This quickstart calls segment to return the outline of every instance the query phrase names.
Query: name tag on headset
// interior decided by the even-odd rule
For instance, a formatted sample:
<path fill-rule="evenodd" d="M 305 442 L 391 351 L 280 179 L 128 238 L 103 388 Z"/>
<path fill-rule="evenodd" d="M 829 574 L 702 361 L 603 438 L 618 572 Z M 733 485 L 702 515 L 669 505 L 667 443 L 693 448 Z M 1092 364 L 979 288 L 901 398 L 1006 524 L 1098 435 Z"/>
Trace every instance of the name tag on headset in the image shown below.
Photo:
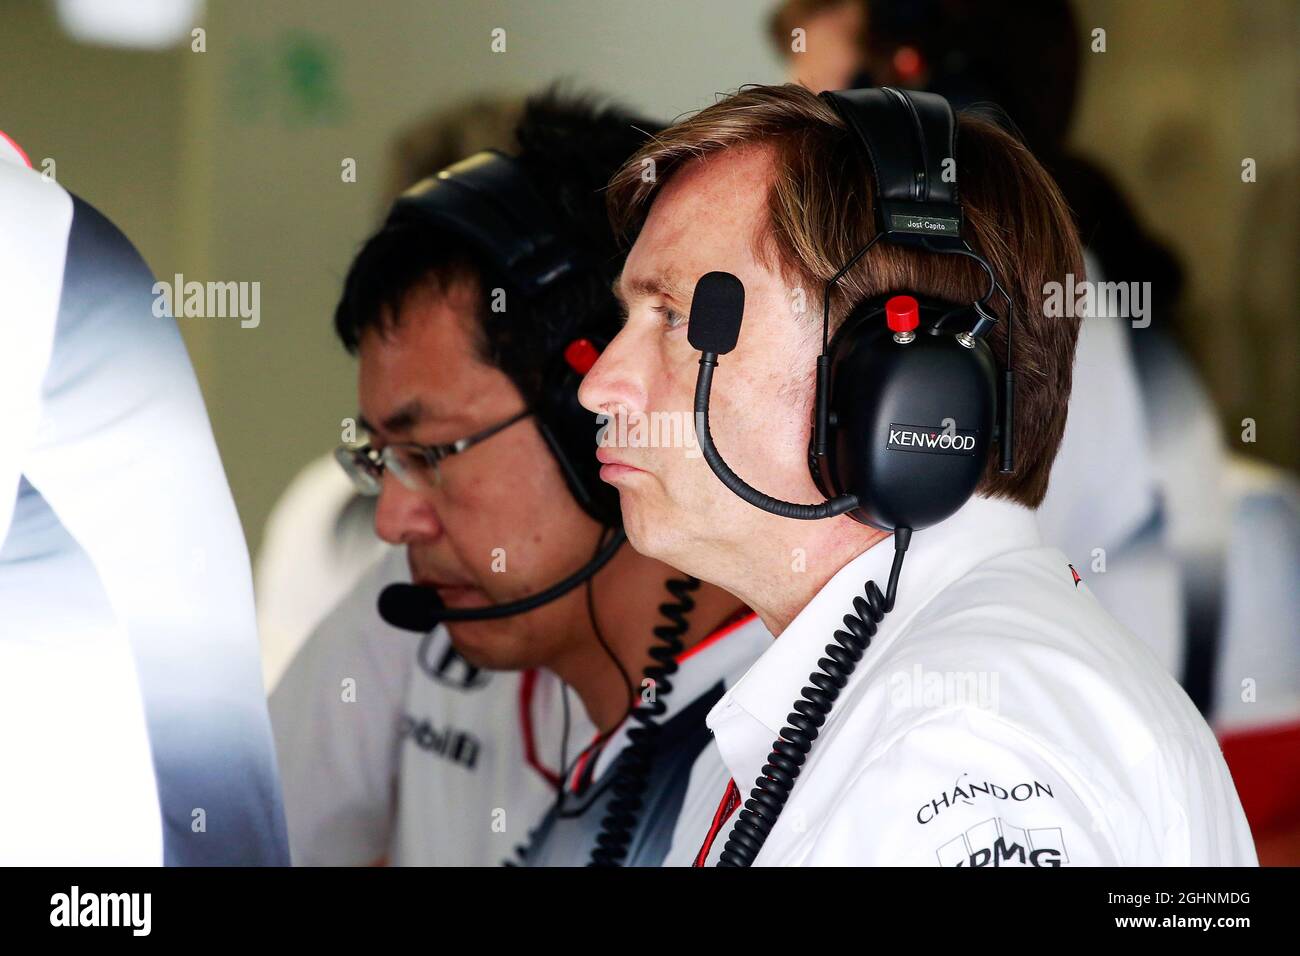
<path fill-rule="evenodd" d="M 890 232 L 927 235 L 958 236 L 960 232 L 960 220 L 940 217 L 893 213 L 890 217 Z"/>

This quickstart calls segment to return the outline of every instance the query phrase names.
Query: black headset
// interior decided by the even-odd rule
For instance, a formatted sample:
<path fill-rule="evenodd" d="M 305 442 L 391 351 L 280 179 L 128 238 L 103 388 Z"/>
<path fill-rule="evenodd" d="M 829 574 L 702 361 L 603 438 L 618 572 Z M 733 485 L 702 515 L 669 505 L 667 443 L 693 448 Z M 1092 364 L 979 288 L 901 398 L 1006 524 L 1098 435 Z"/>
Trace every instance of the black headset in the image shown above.
<path fill-rule="evenodd" d="M 990 302 L 995 292 L 1004 298 L 1010 323 L 1011 302 L 986 261 L 961 238 L 962 214 L 956 183 L 956 121 L 949 104 L 938 95 L 884 88 L 822 93 L 864 149 L 875 185 L 876 236 L 826 284 L 823 300 L 823 347 L 819 357 L 809 465 L 816 486 L 829 500 L 816 505 L 796 504 L 765 496 L 734 474 L 717 452 L 708 433 L 708 401 L 715 358 L 735 347 L 743 311 L 744 289 L 738 279 L 726 273 L 708 273 L 697 285 L 688 334 L 692 345 L 703 352 L 695 406 L 702 455 L 728 488 L 760 508 L 790 518 L 816 519 L 843 514 L 881 530 L 918 530 L 946 519 L 966 502 L 983 476 L 991 441 L 999 441 L 1002 472 L 1013 471 L 1012 416 L 1014 388 L 1008 323 L 1008 359 L 999 403 L 996 365 L 984 336 L 997 321 Z M 828 342 L 830 296 L 838 280 L 880 241 L 933 253 L 965 256 L 980 264 L 989 279 L 986 293 L 969 304 L 946 302 L 902 288 L 858 303 Z"/>
<path fill-rule="evenodd" d="M 591 266 L 543 201 L 518 159 L 487 149 L 454 164 L 411 187 L 398 198 L 389 216 L 389 223 L 416 220 L 462 238 L 481 261 L 497 271 L 512 292 L 532 301 L 563 278 Z M 538 428 L 559 465 L 572 495 L 586 513 L 605 527 L 621 527 L 617 489 L 599 479 L 600 464 L 595 457 L 596 415 L 580 406 L 577 395 L 582 380 L 616 328 L 601 328 L 598 321 L 589 320 L 583 330 L 567 343 L 561 353 L 548 358 L 539 394 L 531 406 Z"/>
<path fill-rule="evenodd" d="M 998 405 L 996 365 L 984 336 L 996 320 L 988 304 L 994 290 L 1002 291 L 990 266 L 960 236 L 963 218 L 956 177 L 956 121 L 948 101 L 935 94 L 880 88 L 823 93 L 865 149 L 874 178 L 877 238 L 896 245 L 970 257 L 982 265 L 991 283 L 984 297 L 963 306 L 908 292 L 879 295 L 857 305 L 824 352 L 830 371 L 809 454 L 817 486 L 828 496 L 854 493 L 860 502 L 851 516 L 886 531 L 902 526 L 914 530 L 938 523 L 957 511 L 969 498 L 984 473 Z M 1013 470 L 1011 424 L 1014 389 L 1009 350 L 998 435 L 1004 472 Z M 824 324 L 832 285 L 870 248 L 870 244 L 828 284 L 824 301 Z"/>

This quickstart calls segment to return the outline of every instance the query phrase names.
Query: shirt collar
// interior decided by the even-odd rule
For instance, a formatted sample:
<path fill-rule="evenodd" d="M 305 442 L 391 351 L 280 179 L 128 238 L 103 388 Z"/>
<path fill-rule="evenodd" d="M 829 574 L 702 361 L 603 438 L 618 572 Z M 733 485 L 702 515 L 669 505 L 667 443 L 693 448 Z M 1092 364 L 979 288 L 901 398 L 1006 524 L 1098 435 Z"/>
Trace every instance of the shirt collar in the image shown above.
<path fill-rule="evenodd" d="M 849 562 L 828 581 L 741 679 L 725 693 L 706 718 L 726 765 L 742 788 L 758 774 L 803 687 L 845 615 L 853 610 L 853 598 L 865 595 L 865 583 L 871 579 L 884 592 L 894 555 L 893 537 L 884 539 Z M 870 671 L 871 659 L 905 630 L 910 619 L 939 592 L 985 560 L 1006 552 L 1040 544 L 1035 514 L 1023 506 L 1000 499 L 974 498 L 944 522 L 914 534 L 901 571 L 894 608 L 884 619 L 867 652 L 848 684 L 852 687 Z M 828 722 L 840 713 L 833 709 Z"/>

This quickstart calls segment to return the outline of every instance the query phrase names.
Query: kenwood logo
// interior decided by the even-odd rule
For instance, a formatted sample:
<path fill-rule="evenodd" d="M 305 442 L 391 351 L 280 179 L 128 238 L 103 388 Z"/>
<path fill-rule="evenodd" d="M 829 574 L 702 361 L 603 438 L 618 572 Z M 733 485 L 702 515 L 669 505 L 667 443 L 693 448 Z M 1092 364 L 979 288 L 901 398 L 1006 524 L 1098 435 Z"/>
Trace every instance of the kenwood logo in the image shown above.
<path fill-rule="evenodd" d="M 976 432 L 969 430 L 907 425 L 891 423 L 889 433 L 887 448 L 892 450 L 968 456 L 974 454 L 976 443 Z"/>

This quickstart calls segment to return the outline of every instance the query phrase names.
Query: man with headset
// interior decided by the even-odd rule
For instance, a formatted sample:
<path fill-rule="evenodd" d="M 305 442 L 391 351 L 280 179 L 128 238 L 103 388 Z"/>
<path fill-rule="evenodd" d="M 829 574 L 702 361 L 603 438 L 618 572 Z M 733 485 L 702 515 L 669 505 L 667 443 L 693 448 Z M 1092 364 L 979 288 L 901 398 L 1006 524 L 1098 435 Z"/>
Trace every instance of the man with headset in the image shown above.
<path fill-rule="evenodd" d="M 624 547 L 615 491 L 597 478 L 597 419 L 577 403 L 577 386 L 602 344 L 617 332 L 619 313 L 609 288 L 621 261 L 603 209 L 603 183 L 644 140 L 645 123 L 619 111 L 550 95 L 529 101 L 516 129 L 517 156 L 480 152 L 408 190 L 353 261 L 334 320 L 343 345 L 359 356 L 360 420 L 370 440 L 338 456 L 361 490 L 378 495 L 377 534 L 406 553 L 380 563 L 318 628 L 287 670 L 271 701 L 294 859 L 301 864 L 497 864 L 627 864 L 690 863 L 696 847 L 674 844 L 674 821 L 706 813 L 728 775 L 709 743 L 702 716 L 771 639 L 736 598 Z"/>
<path fill-rule="evenodd" d="M 658 449 L 620 449 L 611 455 L 629 537 L 636 548 L 726 588 L 753 607 L 778 640 L 709 713 L 708 723 L 733 778 L 713 815 L 699 819 L 699 865 L 915 864 L 919 865 L 1254 864 L 1254 848 L 1230 777 L 1208 726 L 1150 652 L 1102 610 L 1061 553 L 1040 543 L 1034 519 L 1064 427 L 1078 319 L 1048 316 L 1043 296 L 1083 267 L 1069 213 L 1052 181 L 1023 146 L 989 117 L 953 113 L 940 97 L 883 88 L 824 95 L 787 86 L 747 88 L 656 136 L 611 182 L 609 201 L 616 227 L 639 232 L 617 286 L 630 318 L 582 384 L 585 406 L 618 418 L 663 409 L 693 409 L 703 461 Z"/>

